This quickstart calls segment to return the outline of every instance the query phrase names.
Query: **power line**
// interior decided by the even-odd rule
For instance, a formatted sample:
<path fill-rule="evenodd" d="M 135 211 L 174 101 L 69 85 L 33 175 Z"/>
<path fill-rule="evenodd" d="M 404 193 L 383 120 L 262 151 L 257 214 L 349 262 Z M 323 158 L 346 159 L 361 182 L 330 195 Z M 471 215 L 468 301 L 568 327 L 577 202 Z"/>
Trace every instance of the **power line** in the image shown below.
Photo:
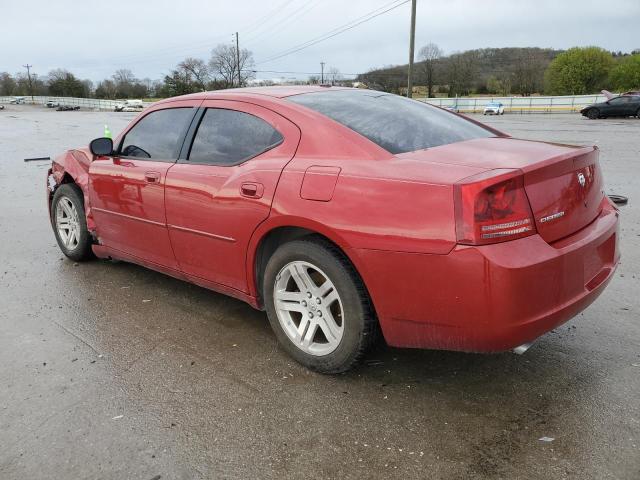
<path fill-rule="evenodd" d="M 270 70 L 243 69 L 243 71 L 254 73 L 267 73 L 271 74 L 292 75 L 320 75 L 323 73 L 320 71 L 292 71 Z M 405 73 L 403 72 L 391 73 L 393 72 L 380 72 L 373 70 L 368 72 L 350 73 L 340 72 L 340 75 L 347 76 L 353 76 L 368 75 L 381 76 L 404 77 Z"/>
<path fill-rule="evenodd" d="M 288 15 L 278 21 L 264 30 L 252 36 L 250 35 L 246 43 L 253 44 L 259 38 L 264 36 L 277 27 L 279 27 L 279 32 L 281 32 L 283 27 L 302 15 L 309 12 L 312 9 L 318 4 L 318 0 L 308 0 L 308 1 Z"/>
<path fill-rule="evenodd" d="M 243 31 L 252 29 L 258 25 L 258 30 L 267 23 L 279 13 L 283 11 L 290 4 L 295 0 L 286 0 L 280 4 L 268 13 L 247 25 Z"/>
<path fill-rule="evenodd" d="M 273 61 L 297 52 L 316 44 L 327 40 L 354 28 L 379 16 L 389 12 L 411 1 L 412 0 L 401 0 L 399 4 L 397 0 L 376 9 L 360 17 L 330 31 L 315 38 L 291 48 L 255 64 L 261 64 Z M 390 7 L 389 5 L 394 5 Z"/>

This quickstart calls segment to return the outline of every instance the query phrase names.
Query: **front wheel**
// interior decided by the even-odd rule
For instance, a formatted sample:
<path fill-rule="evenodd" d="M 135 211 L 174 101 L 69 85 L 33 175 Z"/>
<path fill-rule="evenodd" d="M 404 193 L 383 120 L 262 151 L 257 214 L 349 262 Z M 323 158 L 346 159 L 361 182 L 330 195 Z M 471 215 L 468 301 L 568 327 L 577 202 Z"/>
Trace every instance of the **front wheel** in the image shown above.
<path fill-rule="evenodd" d="M 600 113 L 599 113 L 598 109 L 592 108 L 587 113 L 587 117 L 592 120 L 597 119 L 600 117 Z"/>
<path fill-rule="evenodd" d="M 63 184 L 55 190 L 51 206 L 51 220 L 58 245 L 66 256 L 75 261 L 83 261 L 92 257 L 91 238 L 87 228 L 82 190 L 74 184 Z"/>
<path fill-rule="evenodd" d="M 282 346 L 295 360 L 313 370 L 323 373 L 340 373 L 348 370 L 358 363 L 376 339 L 377 323 L 368 294 L 360 277 L 343 253 L 333 245 L 321 239 L 312 238 L 293 241 L 280 246 L 268 261 L 263 280 L 263 289 L 266 309 L 270 324 Z"/>
<path fill-rule="evenodd" d="M 636 113 L 636 117 L 639 119 L 640 119 L 640 107 Z"/>

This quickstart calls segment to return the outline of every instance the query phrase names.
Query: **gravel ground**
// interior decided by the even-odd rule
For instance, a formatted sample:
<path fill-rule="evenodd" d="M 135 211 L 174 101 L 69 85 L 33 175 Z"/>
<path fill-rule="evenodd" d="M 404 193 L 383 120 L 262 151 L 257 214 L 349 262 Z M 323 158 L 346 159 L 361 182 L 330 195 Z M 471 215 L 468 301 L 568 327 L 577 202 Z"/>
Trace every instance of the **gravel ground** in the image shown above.
<path fill-rule="evenodd" d="M 630 204 L 621 208 L 623 260 L 615 278 L 598 301 L 572 321 L 539 339 L 525 355 L 484 355 L 377 348 L 363 366 L 345 375 L 331 377 L 311 373 L 295 364 L 279 349 L 263 314 L 238 301 L 129 264 L 103 261 L 75 264 L 61 256 L 48 223 L 44 194 L 46 163 L 24 163 L 22 158 L 52 155 L 100 136 L 106 123 L 115 134 L 135 115 L 106 112 L 56 112 L 39 107 L 9 105 L 0 115 L 0 479 L 95 479 L 328 478 L 530 479 L 535 478 L 640 479 L 640 183 L 636 178 L 640 161 L 640 120 L 588 120 L 575 115 L 509 115 L 477 118 L 517 137 L 599 146 L 608 192 L 630 196 Z"/>

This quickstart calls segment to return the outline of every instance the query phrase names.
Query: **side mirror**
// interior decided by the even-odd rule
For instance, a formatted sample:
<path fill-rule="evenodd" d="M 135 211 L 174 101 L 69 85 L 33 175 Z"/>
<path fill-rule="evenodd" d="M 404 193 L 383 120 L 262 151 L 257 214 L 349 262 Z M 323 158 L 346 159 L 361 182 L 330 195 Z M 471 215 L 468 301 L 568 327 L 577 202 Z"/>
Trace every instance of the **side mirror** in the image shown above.
<path fill-rule="evenodd" d="M 108 156 L 112 154 L 113 150 L 113 142 L 111 138 L 101 137 L 91 141 L 89 147 L 93 155 L 98 156 Z"/>

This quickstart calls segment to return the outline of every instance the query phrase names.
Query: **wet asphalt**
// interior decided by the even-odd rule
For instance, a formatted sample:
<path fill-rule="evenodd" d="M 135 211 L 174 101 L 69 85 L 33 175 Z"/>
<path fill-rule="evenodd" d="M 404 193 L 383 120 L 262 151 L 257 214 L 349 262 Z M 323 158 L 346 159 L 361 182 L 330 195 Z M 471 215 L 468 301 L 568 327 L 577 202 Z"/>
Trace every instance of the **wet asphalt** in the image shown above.
<path fill-rule="evenodd" d="M 393 349 L 380 344 L 360 368 L 339 377 L 313 374 L 291 361 L 278 346 L 263 313 L 235 300 L 130 264 L 99 261 L 77 264 L 63 257 L 54 241 L 45 203 L 46 162 L 23 163 L 23 158 L 53 155 L 102 135 L 105 123 L 116 134 L 135 114 L 104 112 L 57 112 L 40 107 L 11 106 L 0 112 L 0 479 L 159 479 L 259 478 L 602 479 L 640 479 L 640 119 L 590 121 L 576 115 L 505 115 L 501 117 L 476 117 L 517 137 L 599 145 L 608 192 L 630 196 L 629 205 L 621 208 L 623 258 L 615 278 L 598 301 L 570 322 L 539 339 L 525 355 L 485 355 Z"/>

